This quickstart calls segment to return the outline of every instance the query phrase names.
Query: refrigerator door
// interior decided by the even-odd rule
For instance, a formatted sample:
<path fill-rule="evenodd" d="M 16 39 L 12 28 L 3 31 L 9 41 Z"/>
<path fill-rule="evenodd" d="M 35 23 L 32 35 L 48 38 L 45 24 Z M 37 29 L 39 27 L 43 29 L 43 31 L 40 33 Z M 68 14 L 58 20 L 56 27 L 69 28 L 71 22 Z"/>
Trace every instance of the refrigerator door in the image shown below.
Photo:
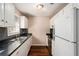
<path fill-rule="evenodd" d="M 54 25 L 55 23 L 55 35 L 60 36 L 68 40 L 73 41 L 74 41 L 74 35 L 73 37 L 74 32 L 72 23 L 73 21 L 74 20 L 62 19 L 58 19 L 60 20 L 55 20 Z"/>
<path fill-rule="evenodd" d="M 76 51 L 77 56 L 79 56 L 79 8 L 75 8 L 75 15 L 76 19 L 75 17 L 76 21 L 75 24 L 76 22 L 76 37 L 75 35 L 77 44 L 76 47 L 77 45 L 76 49 L 77 53 Z"/>
<path fill-rule="evenodd" d="M 57 16 L 57 19 L 54 20 L 54 26 L 55 26 L 55 35 L 60 36 L 68 40 L 70 40 L 70 41 L 76 41 L 74 40 L 74 11 L 73 11 L 74 9 L 72 10 L 70 9 L 70 7 L 66 9 L 64 9 L 65 12 L 64 12 L 64 14 L 63 14 L 63 11 L 59 14 L 59 16 Z M 70 15 L 69 17 L 68 15 Z M 66 13 L 68 13 L 66 14 Z M 67 15 L 67 14 L 69 14 Z"/>
<path fill-rule="evenodd" d="M 69 42 L 57 37 L 55 37 L 55 43 L 54 54 L 52 55 L 57 56 L 74 56 L 75 54 L 75 50 L 76 44 L 74 43 Z"/>

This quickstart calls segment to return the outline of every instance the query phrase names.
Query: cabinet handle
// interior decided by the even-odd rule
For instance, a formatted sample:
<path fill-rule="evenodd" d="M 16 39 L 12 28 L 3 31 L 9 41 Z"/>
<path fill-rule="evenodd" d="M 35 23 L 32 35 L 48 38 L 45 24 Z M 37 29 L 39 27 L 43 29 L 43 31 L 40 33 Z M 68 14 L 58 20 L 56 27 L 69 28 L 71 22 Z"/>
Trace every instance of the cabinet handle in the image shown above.
<path fill-rule="evenodd" d="M 4 22 L 4 19 L 2 19 L 2 22 Z"/>
<path fill-rule="evenodd" d="M 6 23 L 8 23 L 7 20 Z"/>

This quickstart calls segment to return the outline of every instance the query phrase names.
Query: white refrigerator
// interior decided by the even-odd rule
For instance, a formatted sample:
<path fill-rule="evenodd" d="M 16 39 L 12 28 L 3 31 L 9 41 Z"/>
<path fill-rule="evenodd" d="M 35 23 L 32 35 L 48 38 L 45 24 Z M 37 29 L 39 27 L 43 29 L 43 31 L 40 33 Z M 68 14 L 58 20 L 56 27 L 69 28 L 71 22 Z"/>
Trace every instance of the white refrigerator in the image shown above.
<path fill-rule="evenodd" d="M 54 31 L 53 34 L 54 40 L 53 38 L 54 42 L 54 49 L 53 53 L 54 51 L 53 55 L 56 56 L 78 56 L 79 54 L 79 42 L 78 44 L 79 40 L 79 9 L 75 8 L 74 9 L 73 13 L 74 11 L 74 19 L 64 19 L 64 17 L 54 20 L 54 29 L 53 27 Z"/>

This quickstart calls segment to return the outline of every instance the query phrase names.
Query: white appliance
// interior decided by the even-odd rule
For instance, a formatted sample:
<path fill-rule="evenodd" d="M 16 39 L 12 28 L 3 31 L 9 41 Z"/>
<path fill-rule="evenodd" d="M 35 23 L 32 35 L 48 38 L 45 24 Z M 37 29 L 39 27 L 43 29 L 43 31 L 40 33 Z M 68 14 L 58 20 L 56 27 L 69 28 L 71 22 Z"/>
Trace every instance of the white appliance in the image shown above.
<path fill-rule="evenodd" d="M 63 19 L 63 16 L 62 19 L 60 19 L 54 20 L 54 29 L 55 29 L 53 34 L 54 40 L 54 54 L 52 55 L 57 56 L 79 56 L 79 35 L 78 37 L 79 33 L 79 9 L 75 8 L 74 9 L 74 19 L 70 20 L 71 19 Z"/>

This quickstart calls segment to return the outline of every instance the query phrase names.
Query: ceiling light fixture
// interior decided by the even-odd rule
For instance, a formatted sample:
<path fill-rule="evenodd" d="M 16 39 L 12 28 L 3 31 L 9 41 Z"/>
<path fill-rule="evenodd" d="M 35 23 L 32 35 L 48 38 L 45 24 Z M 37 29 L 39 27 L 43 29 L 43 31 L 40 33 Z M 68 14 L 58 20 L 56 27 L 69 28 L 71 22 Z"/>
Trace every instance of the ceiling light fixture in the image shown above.
<path fill-rule="evenodd" d="M 38 9 L 41 9 L 45 6 L 43 4 L 39 4 L 36 6 Z"/>

